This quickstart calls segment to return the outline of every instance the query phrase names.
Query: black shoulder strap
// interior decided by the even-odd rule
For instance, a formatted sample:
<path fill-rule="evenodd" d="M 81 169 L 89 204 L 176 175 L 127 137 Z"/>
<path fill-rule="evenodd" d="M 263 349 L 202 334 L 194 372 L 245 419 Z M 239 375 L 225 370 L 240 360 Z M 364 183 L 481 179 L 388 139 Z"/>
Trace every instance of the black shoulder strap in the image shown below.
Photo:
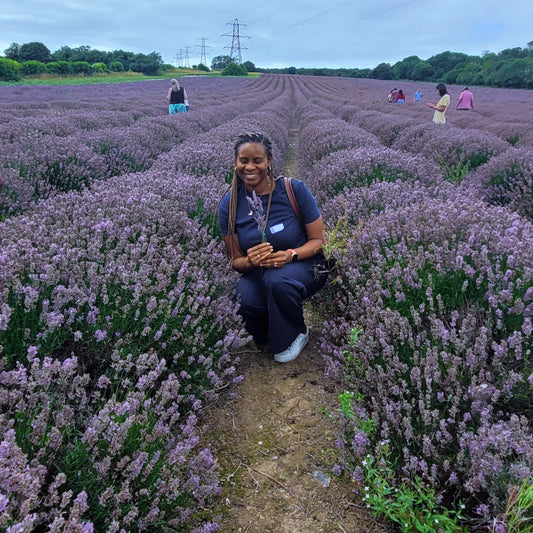
<path fill-rule="evenodd" d="M 292 185 L 292 179 L 284 176 L 284 181 L 287 194 L 288 197 L 295 214 L 301 224 L 303 224 L 303 220 L 299 205 L 295 196 L 294 191 Z"/>

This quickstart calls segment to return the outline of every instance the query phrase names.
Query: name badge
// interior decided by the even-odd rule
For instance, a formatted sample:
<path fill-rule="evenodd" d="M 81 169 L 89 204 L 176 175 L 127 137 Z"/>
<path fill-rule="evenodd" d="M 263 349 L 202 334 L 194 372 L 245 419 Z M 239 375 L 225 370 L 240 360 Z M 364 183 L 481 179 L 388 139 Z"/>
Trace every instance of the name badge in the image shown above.
<path fill-rule="evenodd" d="M 283 230 L 284 228 L 284 224 L 282 223 L 280 223 L 270 227 L 270 233 L 273 234 L 277 233 Z"/>

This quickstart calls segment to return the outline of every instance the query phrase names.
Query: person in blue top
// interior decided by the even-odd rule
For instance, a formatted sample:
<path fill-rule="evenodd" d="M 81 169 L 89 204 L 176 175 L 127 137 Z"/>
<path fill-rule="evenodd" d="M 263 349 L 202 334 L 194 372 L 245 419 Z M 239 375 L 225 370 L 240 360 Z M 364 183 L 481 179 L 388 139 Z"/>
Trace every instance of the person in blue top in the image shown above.
<path fill-rule="evenodd" d="M 229 190 L 221 200 L 218 210 L 219 223 L 232 267 L 241 275 L 235 287 L 240 300 L 240 312 L 247 330 L 259 346 L 268 344 L 277 362 L 287 362 L 297 358 L 309 340 L 309 331 L 303 317 L 303 302 L 323 287 L 327 278 L 327 270 L 322 248 L 324 241 L 324 225 L 315 200 L 305 184 L 299 180 L 292 180 L 294 194 L 301 216 L 301 222 L 287 194 L 285 179 L 274 179 L 271 165 L 273 160 L 271 141 L 263 133 L 241 134 L 235 144 L 235 165 L 233 179 Z"/>

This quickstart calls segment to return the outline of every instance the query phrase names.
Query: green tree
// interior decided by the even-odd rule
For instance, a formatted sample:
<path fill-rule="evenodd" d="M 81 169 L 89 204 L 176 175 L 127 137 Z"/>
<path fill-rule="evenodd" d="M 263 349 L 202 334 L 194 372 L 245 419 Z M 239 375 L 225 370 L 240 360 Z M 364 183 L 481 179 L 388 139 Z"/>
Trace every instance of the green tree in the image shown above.
<path fill-rule="evenodd" d="M 6 59 L 7 58 L 15 61 L 19 61 L 20 45 L 14 42 L 4 51 Z"/>
<path fill-rule="evenodd" d="M 72 73 L 72 63 L 65 61 L 53 61 L 55 62 L 50 62 L 46 64 L 46 72 L 53 75 L 60 75 L 64 76 Z"/>
<path fill-rule="evenodd" d="M 256 67 L 254 63 L 250 61 L 245 61 L 242 65 L 246 68 L 247 72 L 256 72 Z"/>
<path fill-rule="evenodd" d="M 482 73 L 482 68 L 481 64 L 469 62 L 460 68 L 455 83 L 462 85 L 483 85 L 485 82 L 485 78 Z"/>
<path fill-rule="evenodd" d="M 8 58 L 0 57 L 0 79 L 6 81 L 11 81 L 19 79 L 18 72 L 20 67 L 19 63 L 13 60 Z"/>
<path fill-rule="evenodd" d="M 533 57 L 528 57 L 529 58 L 512 59 L 503 63 L 501 67 L 488 78 L 488 83 L 502 87 L 522 88 L 533 89 Z"/>
<path fill-rule="evenodd" d="M 88 62 L 84 61 L 75 61 L 71 63 L 71 68 L 73 73 L 78 74 L 82 74 L 89 75 L 93 73 L 92 67 Z"/>
<path fill-rule="evenodd" d="M 239 65 L 233 62 L 231 62 L 222 70 L 221 75 L 224 76 L 246 76 L 248 75 L 248 71 L 246 69 L 243 65 Z"/>
<path fill-rule="evenodd" d="M 67 61 L 69 62 L 83 60 L 77 57 L 76 58 L 76 54 L 75 50 L 68 46 L 62 46 L 51 54 L 51 61 Z"/>
<path fill-rule="evenodd" d="M 112 61 L 109 66 L 109 70 L 112 72 L 122 72 L 125 70 L 123 65 L 122 62 L 118 61 Z"/>
<path fill-rule="evenodd" d="M 43 74 L 46 70 L 46 64 L 39 61 L 32 60 L 24 62 L 20 66 L 20 74 L 23 76 L 27 76 L 38 75 Z"/>
<path fill-rule="evenodd" d="M 228 66 L 229 64 L 233 62 L 231 56 L 225 55 L 218 55 L 220 56 L 215 56 L 212 60 L 212 64 L 211 66 L 212 70 L 222 70 Z"/>
<path fill-rule="evenodd" d="M 42 43 L 38 42 L 29 42 L 21 45 L 19 51 L 19 57 L 18 61 L 21 62 L 32 60 L 40 61 L 41 62 L 46 63 L 50 62 L 51 58 L 51 54 L 49 49 Z"/>
<path fill-rule="evenodd" d="M 135 54 L 131 52 L 127 52 L 122 50 L 115 50 L 108 53 L 107 58 L 109 65 L 114 62 L 121 62 L 124 67 L 124 70 L 132 70 L 131 67 L 132 64 L 135 59 Z"/>
<path fill-rule="evenodd" d="M 204 63 L 199 63 L 197 66 L 197 70 L 199 70 L 203 71 L 208 72 L 210 71 L 209 67 L 203 64 Z"/>
<path fill-rule="evenodd" d="M 413 80 L 422 81 L 431 79 L 435 72 L 435 69 L 429 62 L 421 61 L 415 65 L 412 71 L 411 76 Z"/>
<path fill-rule="evenodd" d="M 379 63 L 372 71 L 372 78 L 377 79 L 385 80 L 389 80 L 393 79 L 393 72 L 390 63 Z"/>
<path fill-rule="evenodd" d="M 393 65 L 392 68 L 393 74 L 395 79 L 412 79 L 412 73 L 414 66 L 422 60 L 417 56 L 410 56 Z"/>
<path fill-rule="evenodd" d="M 457 83 L 457 79 L 462 70 L 461 67 L 456 67 L 444 75 L 442 79 L 445 84 L 455 84 Z"/>
<path fill-rule="evenodd" d="M 107 72 L 107 66 L 105 63 L 101 62 L 98 62 L 91 65 L 92 71 L 96 73 L 103 73 Z"/>
<path fill-rule="evenodd" d="M 136 72 L 140 72 L 146 75 L 157 75 L 161 66 L 163 65 L 162 59 L 159 53 L 153 52 L 149 54 L 137 54 L 134 60 L 130 66 L 131 70 Z"/>
<path fill-rule="evenodd" d="M 528 49 L 524 48 L 516 47 L 509 49 L 505 49 L 499 52 L 498 55 L 500 58 L 507 59 L 518 59 L 528 57 L 529 53 Z"/>

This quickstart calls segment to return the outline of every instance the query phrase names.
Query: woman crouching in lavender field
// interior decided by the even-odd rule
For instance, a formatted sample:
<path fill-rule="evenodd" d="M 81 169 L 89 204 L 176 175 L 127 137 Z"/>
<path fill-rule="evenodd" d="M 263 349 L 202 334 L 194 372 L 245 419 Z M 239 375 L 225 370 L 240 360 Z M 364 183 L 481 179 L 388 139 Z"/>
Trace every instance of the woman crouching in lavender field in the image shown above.
<path fill-rule="evenodd" d="M 220 202 L 218 213 L 220 226 L 233 269 L 242 274 L 236 285 L 241 304 L 240 311 L 247 329 L 258 346 L 268 344 L 277 362 L 287 362 L 297 358 L 307 343 L 310 336 L 303 315 L 303 301 L 313 295 L 325 284 L 327 276 L 324 257 L 321 251 L 324 240 L 324 227 L 315 199 L 302 181 L 295 180 L 287 185 L 286 179 L 274 178 L 271 165 L 273 159 L 271 141 L 261 133 L 240 135 L 235 145 L 235 168 L 231 186 Z M 291 183 L 296 203 L 291 198 Z"/>

